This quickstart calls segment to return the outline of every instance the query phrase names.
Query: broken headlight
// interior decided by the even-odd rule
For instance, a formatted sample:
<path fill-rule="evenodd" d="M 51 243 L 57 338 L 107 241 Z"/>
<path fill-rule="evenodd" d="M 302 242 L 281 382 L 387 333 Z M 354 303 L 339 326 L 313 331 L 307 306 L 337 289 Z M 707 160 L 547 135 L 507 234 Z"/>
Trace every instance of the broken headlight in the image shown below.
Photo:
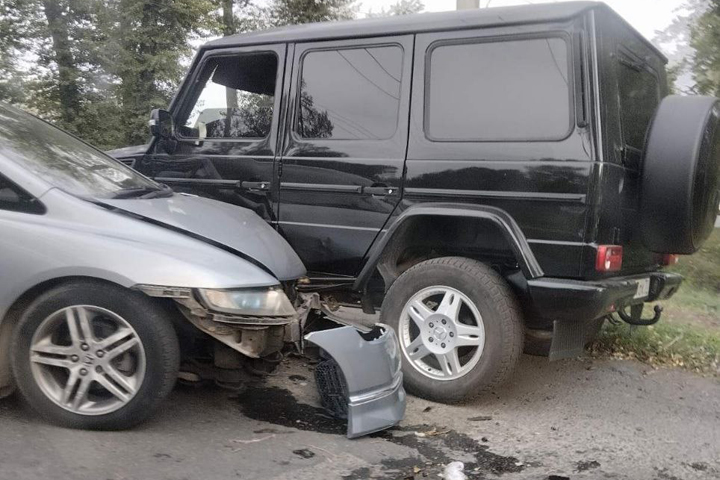
<path fill-rule="evenodd" d="M 232 290 L 199 289 L 199 293 L 204 303 L 213 311 L 239 315 L 254 316 L 290 316 L 295 315 L 296 311 L 285 293 L 278 287 L 270 287 L 272 288 Z"/>

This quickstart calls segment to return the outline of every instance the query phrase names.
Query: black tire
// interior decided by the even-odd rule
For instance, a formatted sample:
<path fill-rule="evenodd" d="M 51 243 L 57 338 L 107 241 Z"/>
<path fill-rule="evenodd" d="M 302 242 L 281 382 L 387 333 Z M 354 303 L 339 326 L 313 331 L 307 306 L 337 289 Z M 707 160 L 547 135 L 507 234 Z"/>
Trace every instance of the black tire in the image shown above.
<path fill-rule="evenodd" d="M 689 96 L 669 96 L 662 101 L 655 115 L 647 138 L 643 162 L 640 206 L 642 239 L 645 246 L 653 252 L 691 254 L 699 249 L 712 232 L 720 201 L 719 185 L 720 169 L 720 101 L 713 97 Z"/>
<path fill-rule="evenodd" d="M 14 332 L 11 353 L 13 371 L 19 390 L 29 405 L 48 421 L 64 427 L 97 430 L 118 430 L 130 428 L 149 418 L 171 391 L 177 378 L 180 356 L 177 336 L 168 315 L 157 302 L 143 294 L 110 284 L 97 281 L 78 281 L 60 286 L 39 296 L 24 312 Z M 33 335 L 46 318 L 65 307 L 83 305 L 104 308 L 122 317 L 135 331 L 143 346 L 145 354 L 145 367 L 144 378 L 133 398 L 120 409 L 103 415 L 83 415 L 72 412 L 61 407 L 44 394 L 33 376 L 29 354 Z"/>
<path fill-rule="evenodd" d="M 435 380 L 420 373 L 403 354 L 403 370 L 405 386 L 408 392 L 429 400 L 446 403 L 455 403 L 472 398 L 501 384 L 511 376 L 522 352 L 523 344 L 523 321 L 516 299 L 504 279 L 487 265 L 471 259 L 459 257 L 443 257 L 422 262 L 405 271 L 393 284 L 387 293 L 382 306 L 381 321 L 398 331 L 401 314 L 406 303 L 418 292 L 425 288 L 438 285 L 454 288 L 468 297 L 475 305 L 482 317 L 485 330 L 485 345 L 478 363 L 462 377 L 451 380 Z"/>

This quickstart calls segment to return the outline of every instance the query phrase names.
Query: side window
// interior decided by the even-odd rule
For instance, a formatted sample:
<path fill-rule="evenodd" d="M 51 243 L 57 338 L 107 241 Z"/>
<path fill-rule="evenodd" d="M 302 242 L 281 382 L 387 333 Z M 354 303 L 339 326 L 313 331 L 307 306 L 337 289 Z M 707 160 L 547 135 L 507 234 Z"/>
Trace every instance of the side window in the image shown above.
<path fill-rule="evenodd" d="M 0 210 L 5 210 L 37 214 L 44 213 L 44 207 L 36 199 L 7 180 L 0 175 Z"/>
<path fill-rule="evenodd" d="M 225 56 L 212 59 L 205 64 L 199 83 L 203 87 L 199 90 L 193 107 L 181 121 L 181 135 L 191 138 L 264 138 L 268 136 L 271 130 L 278 63 L 276 54 L 270 52 L 235 56 Z"/>
<path fill-rule="evenodd" d="M 312 51 L 303 56 L 298 115 L 296 121 L 296 131 L 303 139 L 330 139 L 347 140 L 388 139 L 394 135 L 397 127 L 399 106 L 403 50 L 399 45 Z"/>
<path fill-rule="evenodd" d="M 624 143 L 628 146 L 640 151 L 643 149 L 646 134 L 656 109 L 660 101 L 659 86 L 656 75 L 649 70 L 643 65 L 634 62 L 621 54 L 619 58 L 618 88 L 620 99 L 621 121 Z"/>
<path fill-rule="evenodd" d="M 428 138 L 437 141 L 502 141 L 561 140 L 569 134 L 572 124 L 570 65 L 569 49 L 565 39 L 555 37 L 464 43 L 442 43 L 430 48 L 426 76 L 425 131 Z"/>

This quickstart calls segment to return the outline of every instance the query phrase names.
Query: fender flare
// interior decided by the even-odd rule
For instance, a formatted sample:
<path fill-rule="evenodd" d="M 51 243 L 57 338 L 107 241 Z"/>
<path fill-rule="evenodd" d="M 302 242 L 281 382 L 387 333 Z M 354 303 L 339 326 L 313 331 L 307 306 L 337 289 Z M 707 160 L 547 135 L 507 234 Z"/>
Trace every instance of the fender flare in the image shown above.
<path fill-rule="evenodd" d="M 401 227 L 414 218 L 425 216 L 439 216 L 488 220 L 499 228 L 510 247 L 526 279 L 536 279 L 545 275 L 530 247 L 525 235 L 510 214 L 500 208 L 482 205 L 474 205 L 454 203 L 423 203 L 410 206 L 399 215 L 387 230 L 384 236 L 371 247 L 366 263 L 354 283 L 353 289 L 357 291 L 363 290 L 378 264 L 386 248 L 399 232 Z"/>

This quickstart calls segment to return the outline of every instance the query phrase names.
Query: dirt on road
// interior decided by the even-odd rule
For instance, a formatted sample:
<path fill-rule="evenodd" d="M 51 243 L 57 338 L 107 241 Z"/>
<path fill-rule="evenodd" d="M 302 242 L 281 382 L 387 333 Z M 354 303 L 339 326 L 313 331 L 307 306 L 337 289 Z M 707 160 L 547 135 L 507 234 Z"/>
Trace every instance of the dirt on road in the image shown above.
<path fill-rule="evenodd" d="M 551 363 L 542 358 L 525 356 L 511 385 L 461 406 L 446 406 L 410 397 L 406 419 L 397 428 L 357 440 L 347 440 L 344 435 L 345 425 L 327 416 L 318 406 L 311 365 L 298 358 L 286 361 L 275 375 L 236 394 L 213 388 L 176 388 L 160 413 L 149 423 L 129 432 L 90 432 L 66 430 L 44 424 L 15 398 L 0 401 L 0 479 L 118 479 L 296 479 L 437 479 L 447 462 L 462 461 L 469 479 L 592 479 L 683 480 L 720 478 L 720 382 L 682 371 L 656 370 L 636 362 L 609 360 L 574 360 Z"/>

